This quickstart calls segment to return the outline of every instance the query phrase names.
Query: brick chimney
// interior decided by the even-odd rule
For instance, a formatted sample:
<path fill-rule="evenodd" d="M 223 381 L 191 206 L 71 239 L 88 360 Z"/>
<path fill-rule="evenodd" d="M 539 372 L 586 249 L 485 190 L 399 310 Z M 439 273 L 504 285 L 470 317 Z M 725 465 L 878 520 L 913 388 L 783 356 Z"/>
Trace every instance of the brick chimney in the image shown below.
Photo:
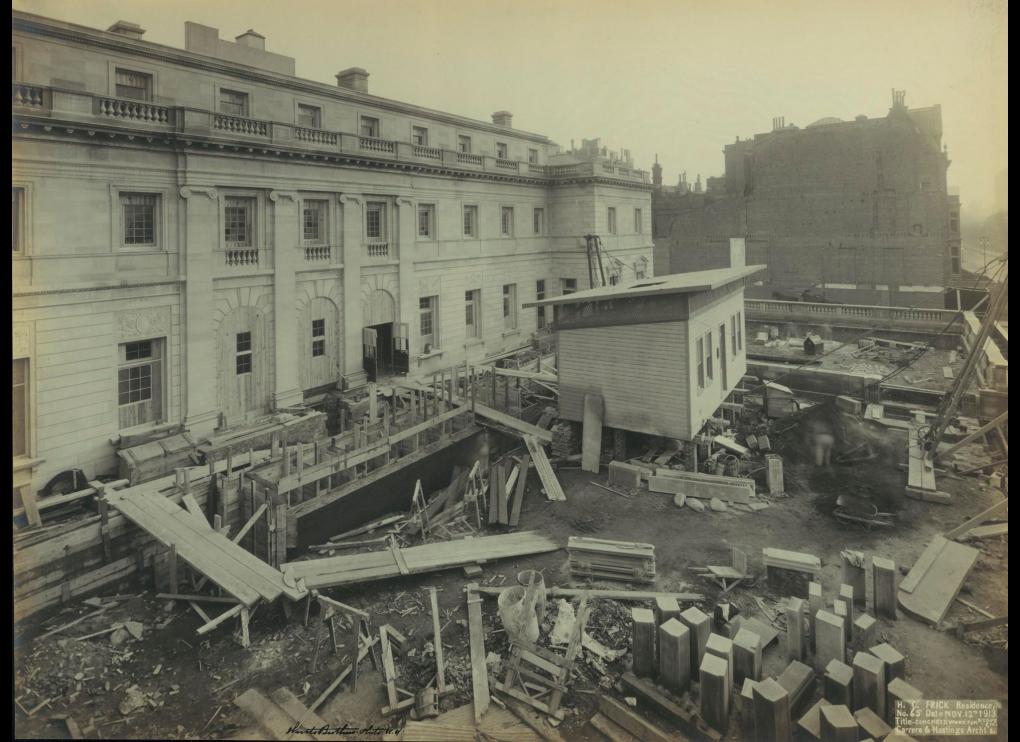
<path fill-rule="evenodd" d="M 141 28 L 138 24 L 122 20 L 119 20 L 108 28 L 107 31 L 135 39 L 141 39 L 145 33 L 145 29 Z"/>
<path fill-rule="evenodd" d="M 503 110 L 504 111 L 498 111 L 492 114 L 492 121 L 494 125 L 512 128 L 512 120 L 513 116 L 511 112 Z"/>
<path fill-rule="evenodd" d="M 343 70 L 336 74 L 337 86 L 363 93 L 368 93 L 368 81 L 369 73 L 362 68 L 357 67 L 354 67 Z"/>
<path fill-rule="evenodd" d="M 247 47 L 260 50 L 265 52 L 266 46 L 266 38 L 252 29 L 248 30 L 234 39 L 236 43 Z"/>

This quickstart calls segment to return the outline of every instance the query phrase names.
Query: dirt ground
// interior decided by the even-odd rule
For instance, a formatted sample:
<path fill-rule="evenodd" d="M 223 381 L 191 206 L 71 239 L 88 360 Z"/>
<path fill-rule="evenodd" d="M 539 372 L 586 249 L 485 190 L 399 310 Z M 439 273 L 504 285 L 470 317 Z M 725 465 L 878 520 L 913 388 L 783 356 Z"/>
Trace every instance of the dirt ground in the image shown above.
<path fill-rule="evenodd" d="M 38 617 L 32 625 L 15 628 L 16 736 L 69 738 L 59 714 L 70 714 L 81 727 L 92 724 L 102 738 L 222 738 L 251 735 L 249 719 L 231 701 L 252 686 L 267 693 L 284 685 L 308 705 L 346 664 L 323 646 L 315 673 L 310 672 L 316 621 L 304 626 L 301 606 L 286 620 L 280 606 L 261 606 L 251 624 L 251 648 L 242 650 L 225 626 L 202 638 L 194 634 L 203 621 L 186 605 L 169 606 L 129 584 L 120 591 L 131 599 L 60 634 L 36 641 L 37 634 L 95 609 L 79 604 Z M 783 431 L 782 420 L 773 427 L 773 445 L 784 453 L 787 495 L 760 512 L 698 512 L 675 506 L 672 496 L 641 490 L 628 500 L 591 484 L 606 482 L 605 468 L 599 475 L 563 468 L 559 473 L 568 501 L 548 502 L 539 493 L 534 472 L 523 507 L 520 529 L 536 530 L 565 544 L 569 535 L 585 535 L 655 544 L 657 578 L 653 590 L 703 592 L 707 611 L 719 591 L 688 568 L 729 563 L 731 546 L 748 552 L 752 569 L 761 572 L 761 548 L 769 546 L 813 553 L 823 560 L 823 592 L 830 603 L 840 584 L 839 550 L 856 549 L 895 559 L 903 575 L 931 539 L 994 503 L 999 496 L 974 476 L 940 476 L 939 488 L 954 495 L 951 506 L 904 499 L 906 434 L 843 419 L 833 459 L 864 442 L 874 457 L 865 462 L 817 469 L 804 453 L 802 424 Z M 434 674 L 427 586 L 438 588 L 448 682 L 456 690 L 441 702 L 444 711 L 471 701 L 471 682 L 464 586 L 468 581 L 459 569 L 453 571 L 328 592 L 336 598 L 372 613 L 376 625 L 389 623 L 410 638 L 407 656 L 398 661 L 402 686 L 412 690 L 425 686 Z M 958 640 L 951 631 L 938 631 L 900 613 L 899 621 L 880 620 L 880 636 L 907 656 L 907 680 L 929 698 L 1002 700 L 998 739 L 1008 739 L 1008 629 L 1004 627 Z M 559 730 L 570 740 L 603 739 L 587 722 L 596 707 L 597 694 L 613 684 L 630 663 L 629 653 L 603 668 L 586 653 L 564 703 L 568 715 Z M 1007 614 L 1008 539 L 1001 537 L 972 542 L 982 553 L 960 596 L 997 616 Z M 361 727 L 390 725 L 379 713 L 386 701 L 379 674 L 364 660 L 356 693 L 346 684 L 318 710 L 327 721 Z M 565 550 L 548 554 L 484 565 L 480 584 L 513 585 L 520 569 L 542 569 L 547 585 L 570 585 Z M 896 515 L 895 527 L 869 531 L 839 523 L 831 514 L 838 494 L 852 494 Z M 625 604 L 600 600 L 589 624 L 593 635 L 611 649 L 629 649 L 629 619 Z M 775 616 L 781 595 L 760 578 L 755 584 L 730 591 L 729 598 L 744 614 L 768 621 L 755 597 Z M 145 624 L 144 638 L 113 646 L 108 634 L 81 641 L 72 640 L 128 619 Z M 484 603 L 487 652 L 505 654 L 506 640 L 499 626 L 494 598 Z M 777 675 L 786 664 L 782 637 L 765 652 L 764 674 Z M 956 603 L 945 623 L 978 620 L 983 617 Z M 125 715 L 119 707 L 131 695 L 144 705 Z M 744 739 L 736 714 L 726 739 Z M 598 583 L 604 587 L 626 588 L 624 584 Z"/>

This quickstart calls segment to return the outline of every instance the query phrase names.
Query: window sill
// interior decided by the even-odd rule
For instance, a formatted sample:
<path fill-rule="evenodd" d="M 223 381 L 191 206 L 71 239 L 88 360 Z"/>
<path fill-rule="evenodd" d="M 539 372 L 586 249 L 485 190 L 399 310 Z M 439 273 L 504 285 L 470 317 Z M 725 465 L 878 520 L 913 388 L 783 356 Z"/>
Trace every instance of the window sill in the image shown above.
<path fill-rule="evenodd" d="M 162 428 L 174 427 L 166 422 L 160 421 L 142 423 L 138 425 L 118 430 L 117 435 L 121 437 L 128 436 L 135 436 L 153 432 L 157 432 Z"/>
<path fill-rule="evenodd" d="M 441 349 L 434 349 L 428 353 L 424 353 L 417 356 L 417 359 L 420 364 L 423 361 L 442 356 L 444 351 Z"/>
<path fill-rule="evenodd" d="M 467 340 L 464 344 L 464 348 L 466 349 L 480 345 L 484 345 L 484 339 L 480 338 L 474 338 Z"/>

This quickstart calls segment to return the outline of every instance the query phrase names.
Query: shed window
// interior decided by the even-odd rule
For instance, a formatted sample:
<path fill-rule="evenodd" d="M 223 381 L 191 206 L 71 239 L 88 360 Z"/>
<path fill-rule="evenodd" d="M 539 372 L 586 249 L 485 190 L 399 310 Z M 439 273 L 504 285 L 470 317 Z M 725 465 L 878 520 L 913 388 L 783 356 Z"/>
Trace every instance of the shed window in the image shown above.
<path fill-rule="evenodd" d="M 152 75 L 118 68 L 116 70 L 115 93 L 117 98 L 125 98 L 142 101 L 152 101 Z"/>
<path fill-rule="evenodd" d="M 704 342 L 704 338 L 698 338 L 697 343 L 697 374 L 698 386 L 703 389 L 705 386 L 705 363 Z"/>
<path fill-rule="evenodd" d="M 474 290 L 465 292 L 465 335 L 468 339 L 481 337 L 480 324 L 480 290 Z"/>
<path fill-rule="evenodd" d="M 13 456 L 22 456 L 28 454 L 29 448 L 29 359 L 15 359 L 13 363 L 12 375 L 13 389 L 12 426 Z"/>
<path fill-rule="evenodd" d="M 706 372 L 708 381 L 714 379 L 713 372 L 713 354 L 712 331 L 710 330 L 705 337 Z"/>
<path fill-rule="evenodd" d="M 148 422 L 157 422 L 161 421 L 163 372 L 162 361 L 162 339 L 151 339 L 124 343 L 119 346 L 118 386 L 119 426 L 122 429 Z"/>

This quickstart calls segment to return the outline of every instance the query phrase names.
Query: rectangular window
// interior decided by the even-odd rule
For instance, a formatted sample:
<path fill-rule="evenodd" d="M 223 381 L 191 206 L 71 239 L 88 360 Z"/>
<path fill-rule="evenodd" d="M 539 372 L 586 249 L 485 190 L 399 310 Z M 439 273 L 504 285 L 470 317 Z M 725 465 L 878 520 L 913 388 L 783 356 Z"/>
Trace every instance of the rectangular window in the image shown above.
<path fill-rule="evenodd" d="M 432 351 L 436 345 L 438 336 L 436 324 L 437 318 L 438 296 L 431 296 L 427 297 L 421 297 L 419 301 L 420 315 L 420 334 L 422 343 L 423 351 L 427 353 Z"/>
<path fill-rule="evenodd" d="M 237 375 L 242 375 L 252 372 L 252 345 L 250 332 L 236 333 L 235 370 Z"/>
<path fill-rule="evenodd" d="M 514 210 L 512 207 L 501 207 L 501 236 L 513 236 Z"/>
<path fill-rule="evenodd" d="M 435 239 L 435 205 L 431 204 L 419 204 L 418 209 L 418 237 L 426 239 Z"/>
<path fill-rule="evenodd" d="M 712 331 L 710 330 L 705 336 L 706 371 L 708 380 L 712 380 L 714 378 L 713 359 L 713 348 Z"/>
<path fill-rule="evenodd" d="M 560 278 L 561 295 L 568 295 L 577 291 L 577 281 L 573 278 Z"/>
<path fill-rule="evenodd" d="M 219 107 L 220 113 L 237 116 L 247 116 L 249 108 L 249 97 L 247 93 L 226 89 L 220 89 L 220 94 Z"/>
<path fill-rule="evenodd" d="M 152 246 L 156 245 L 156 235 L 158 194 L 121 193 L 120 197 L 123 219 L 123 229 L 122 233 L 124 245 L 141 245 Z"/>
<path fill-rule="evenodd" d="M 537 149 L 528 149 L 528 160 L 529 164 L 538 164 L 539 158 L 539 153 Z"/>
<path fill-rule="evenodd" d="M 634 213 L 634 229 L 635 233 L 640 234 L 643 232 L 643 219 L 642 210 L 639 208 L 635 208 Z"/>
<path fill-rule="evenodd" d="M 736 316 L 736 330 L 737 346 L 738 350 L 742 350 L 742 328 L 743 330 L 742 321 L 742 313 L 738 312 Z"/>
<path fill-rule="evenodd" d="M 249 247 L 253 245 L 253 224 L 255 204 L 255 198 L 239 197 L 228 197 L 225 202 L 224 211 L 224 239 L 227 245 L 233 247 Z"/>
<path fill-rule="evenodd" d="M 546 326 L 546 315 L 544 306 L 539 306 L 537 309 L 537 326 L 539 330 Z M 540 301 L 546 298 L 545 293 L 545 280 L 536 280 L 536 301 Z"/>
<path fill-rule="evenodd" d="M 118 422 L 121 430 L 145 423 L 161 422 L 162 416 L 162 394 L 163 376 L 162 359 L 163 355 L 161 338 L 123 343 L 119 347 L 118 386 Z"/>
<path fill-rule="evenodd" d="M 312 319 L 312 357 L 320 357 L 325 355 L 325 319 Z"/>
<path fill-rule="evenodd" d="M 363 116 L 360 119 L 360 135 L 363 137 L 378 138 L 380 130 L 379 119 L 373 117 Z"/>
<path fill-rule="evenodd" d="M 697 338 L 697 377 L 698 387 L 703 389 L 705 386 L 705 363 L 704 338 Z"/>
<path fill-rule="evenodd" d="M 315 106 L 303 104 L 298 104 L 297 110 L 298 124 L 300 127 L 317 129 L 321 128 L 321 108 Z"/>
<path fill-rule="evenodd" d="M 152 101 L 152 75 L 118 68 L 115 72 L 115 97 L 143 101 Z"/>
<path fill-rule="evenodd" d="M 508 159 L 508 144 L 501 142 L 496 142 L 497 152 L 497 158 L 504 159 Z"/>
<path fill-rule="evenodd" d="M 463 135 L 458 135 L 458 151 L 462 153 L 471 153 L 472 145 L 471 137 Z"/>
<path fill-rule="evenodd" d="M 327 242 L 327 200 L 304 200 L 302 214 L 302 237 L 304 242 L 314 244 L 323 244 Z"/>
<path fill-rule="evenodd" d="M 429 142 L 429 133 L 427 128 L 418 126 L 412 126 L 412 143 L 419 146 L 428 146 Z"/>
<path fill-rule="evenodd" d="M 508 331 L 517 329 L 517 288 L 516 284 L 508 284 L 503 286 L 503 308 L 504 330 Z"/>
<path fill-rule="evenodd" d="M 607 230 L 609 234 L 617 234 L 616 215 L 616 211 L 615 207 L 608 207 L 607 216 Z"/>
<path fill-rule="evenodd" d="M 464 236 L 473 238 L 478 236 L 478 222 L 477 224 L 478 206 L 464 206 L 463 221 L 463 232 Z"/>
<path fill-rule="evenodd" d="M 30 449 L 29 438 L 29 359 L 15 359 L 13 363 L 12 371 L 13 393 L 12 418 L 12 430 L 13 456 L 26 456 Z"/>
<path fill-rule="evenodd" d="M 465 336 L 469 339 L 481 337 L 480 324 L 480 290 L 465 291 Z"/>
<path fill-rule="evenodd" d="M 366 206 L 366 235 L 370 240 L 379 241 L 385 241 L 386 237 L 385 210 L 385 204 L 380 202 L 369 202 Z"/>
<path fill-rule="evenodd" d="M 24 241 L 23 223 L 24 219 L 25 189 L 18 187 L 12 187 L 12 252 L 17 253 L 23 251 Z"/>
<path fill-rule="evenodd" d="M 545 230 L 544 223 L 545 221 L 544 216 L 544 208 L 534 208 L 533 217 L 534 235 L 543 235 Z"/>

